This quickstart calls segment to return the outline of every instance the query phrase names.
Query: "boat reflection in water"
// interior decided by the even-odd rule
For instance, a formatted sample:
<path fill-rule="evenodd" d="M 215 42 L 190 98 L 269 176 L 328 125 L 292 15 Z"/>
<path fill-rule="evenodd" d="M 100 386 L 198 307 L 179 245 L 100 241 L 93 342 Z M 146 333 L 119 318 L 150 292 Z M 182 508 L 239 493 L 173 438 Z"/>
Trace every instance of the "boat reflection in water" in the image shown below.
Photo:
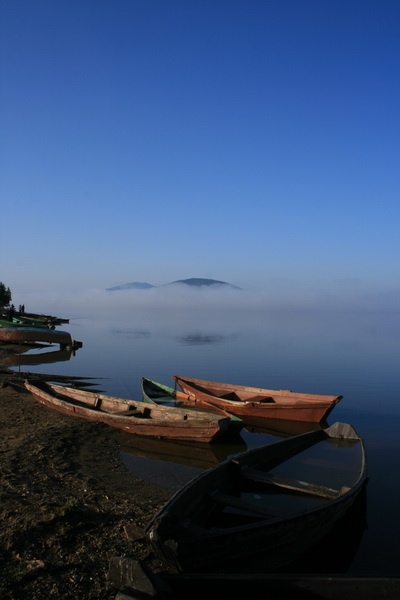
<path fill-rule="evenodd" d="M 29 366 L 69 361 L 76 353 L 77 348 L 67 347 L 61 349 L 44 352 L 39 352 L 31 354 L 26 354 L 22 353 L 18 354 L 14 354 L 6 357 L 1 361 L 4 366 Z"/>
<path fill-rule="evenodd" d="M 278 419 L 258 418 L 245 418 L 246 423 L 245 431 L 252 433 L 256 433 L 277 436 L 281 438 L 287 438 L 293 436 L 302 434 L 307 432 L 321 429 L 325 429 L 330 425 L 325 421 L 320 423 L 310 422 L 304 422 Z"/>
<path fill-rule="evenodd" d="M 232 443 L 218 442 L 207 444 L 172 441 L 164 439 L 157 439 L 149 438 L 127 434 L 124 432 L 117 432 L 117 440 L 120 445 L 122 454 L 125 462 L 129 464 L 130 460 L 136 457 L 158 461 L 183 465 L 197 469 L 204 470 L 216 465 L 233 455 L 247 450 L 247 446 L 244 440 L 240 437 Z"/>
<path fill-rule="evenodd" d="M 204 470 L 212 467 L 235 455 L 247 451 L 254 442 L 254 438 L 245 433 L 260 434 L 260 441 L 255 435 L 256 445 L 270 443 L 279 438 L 285 438 L 309 431 L 327 427 L 328 423 L 308 423 L 285 420 L 271 419 L 252 419 L 248 424 L 246 419 L 247 424 L 243 430 L 243 435 L 228 441 L 220 441 L 210 444 L 201 444 L 152 439 L 130 435 L 123 432 L 117 432 L 117 440 L 121 448 L 121 457 L 128 470 L 147 480 L 158 482 L 169 488 L 178 488 Z"/>
<path fill-rule="evenodd" d="M 247 445 L 239 435 L 233 443 L 218 441 L 209 444 L 184 442 L 148 438 L 127 434 L 121 431 L 115 433 L 121 449 L 121 458 L 127 468 L 130 472 L 146 481 L 154 483 L 168 489 L 175 491 L 202 472 L 222 462 L 231 456 L 247 450 Z"/>

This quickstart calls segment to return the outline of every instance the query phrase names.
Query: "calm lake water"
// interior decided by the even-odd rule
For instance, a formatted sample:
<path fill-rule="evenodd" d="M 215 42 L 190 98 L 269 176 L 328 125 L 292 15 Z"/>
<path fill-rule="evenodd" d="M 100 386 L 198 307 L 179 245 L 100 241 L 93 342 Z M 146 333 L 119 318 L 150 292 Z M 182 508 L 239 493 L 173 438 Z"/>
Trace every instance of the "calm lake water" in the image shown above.
<path fill-rule="evenodd" d="M 399 384 L 400 330 L 398 314 L 309 312 L 228 309 L 190 310 L 168 308 L 136 311 L 125 315 L 120 311 L 100 316 L 59 314 L 70 319 L 70 323 L 61 327 L 84 345 L 73 355 L 57 354 L 58 346 L 49 355 L 49 349 L 20 354 L 20 363 L 12 368 L 37 372 L 93 378 L 94 388 L 110 394 L 136 399 L 141 399 L 140 378 L 144 376 L 173 386 L 172 375 L 177 374 L 254 386 L 344 396 L 328 418 L 328 425 L 338 421 L 351 423 L 364 439 L 367 451 L 369 479 L 366 491 L 365 518 L 361 516 L 362 506 L 347 526 L 350 530 L 357 519 L 360 523 L 351 540 L 335 550 L 344 556 L 352 548 L 351 556 L 340 569 L 351 574 L 400 576 L 400 546 L 398 539 L 400 528 L 399 498 L 400 486 L 400 411 Z M 129 468 L 140 476 L 175 490 L 203 469 L 210 467 L 233 453 L 275 441 L 282 435 L 277 433 L 244 430 L 237 444 L 188 449 L 181 455 L 172 444 L 141 444 L 134 440 L 121 439 L 124 460 Z"/>

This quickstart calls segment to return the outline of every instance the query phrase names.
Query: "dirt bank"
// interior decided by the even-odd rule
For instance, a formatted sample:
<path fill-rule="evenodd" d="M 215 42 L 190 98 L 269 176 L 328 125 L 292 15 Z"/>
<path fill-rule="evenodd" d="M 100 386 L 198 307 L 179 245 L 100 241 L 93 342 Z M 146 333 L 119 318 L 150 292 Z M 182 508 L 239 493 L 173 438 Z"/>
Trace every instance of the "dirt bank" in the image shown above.
<path fill-rule="evenodd" d="M 114 599 L 117 592 L 108 579 L 107 574 L 110 558 L 114 556 L 127 556 L 146 561 L 156 570 L 159 565 L 142 537 L 144 526 L 170 495 L 169 491 L 146 482 L 128 472 L 119 457 L 119 448 L 114 432 L 107 426 L 62 416 L 38 404 L 28 392 L 8 384 L 3 371 L 0 381 L 0 416 L 1 438 L 0 450 L 1 478 L 0 510 L 1 514 L 0 543 L 0 596 L 2 600 L 59 598 L 66 599 Z"/>

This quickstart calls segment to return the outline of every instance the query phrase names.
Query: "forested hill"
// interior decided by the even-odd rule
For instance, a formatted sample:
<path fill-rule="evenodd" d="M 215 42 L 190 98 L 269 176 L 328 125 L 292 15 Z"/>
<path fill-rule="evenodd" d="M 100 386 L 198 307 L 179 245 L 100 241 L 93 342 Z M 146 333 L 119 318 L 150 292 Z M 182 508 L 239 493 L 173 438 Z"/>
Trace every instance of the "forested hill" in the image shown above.
<path fill-rule="evenodd" d="M 226 282 L 212 279 L 202 278 L 191 278 L 187 279 L 178 280 L 165 284 L 156 286 L 146 282 L 134 282 L 122 284 L 111 288 L 107 288 L 107 291 L 113 291 L 135 289 L 145 290 L 157 287 L 158 288 L 177 285 L 186 285 L 192 287 L 201 287 L 205 286 L 210 287 L 219 287 L 217 288 L 225 287 L 233 289 L 240 290 L 241 288 Z"/>

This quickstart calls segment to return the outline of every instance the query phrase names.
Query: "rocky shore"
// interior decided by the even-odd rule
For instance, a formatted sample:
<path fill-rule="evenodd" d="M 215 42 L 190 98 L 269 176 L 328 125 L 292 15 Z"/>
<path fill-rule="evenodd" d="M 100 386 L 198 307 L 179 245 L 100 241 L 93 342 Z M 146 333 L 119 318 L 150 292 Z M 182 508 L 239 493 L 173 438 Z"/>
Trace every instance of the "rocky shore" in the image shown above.
<path fill-rule="evenodd" d="M 60 598 L 64 600 L 113 600 L 118 593 L 108 576 L 110 560 L 117 555 L 145 561 L 156 571 L 160 566 L 143 538 L 143 530 L 149 520 L 169 497 L 169 491 L 144 481 L 127 471 L 120 458 L 120 449 L 113 431 L 108 426 L 62 416 L 40 405 L 23 388 L 21 374 L 2 369 L 1 359 L 16 349 L 2 345 L 0 349 L 0 372 L 1 480 L 0 505 L 1 517 L 0 540 L 0 596 L 2 600 Z"/>

